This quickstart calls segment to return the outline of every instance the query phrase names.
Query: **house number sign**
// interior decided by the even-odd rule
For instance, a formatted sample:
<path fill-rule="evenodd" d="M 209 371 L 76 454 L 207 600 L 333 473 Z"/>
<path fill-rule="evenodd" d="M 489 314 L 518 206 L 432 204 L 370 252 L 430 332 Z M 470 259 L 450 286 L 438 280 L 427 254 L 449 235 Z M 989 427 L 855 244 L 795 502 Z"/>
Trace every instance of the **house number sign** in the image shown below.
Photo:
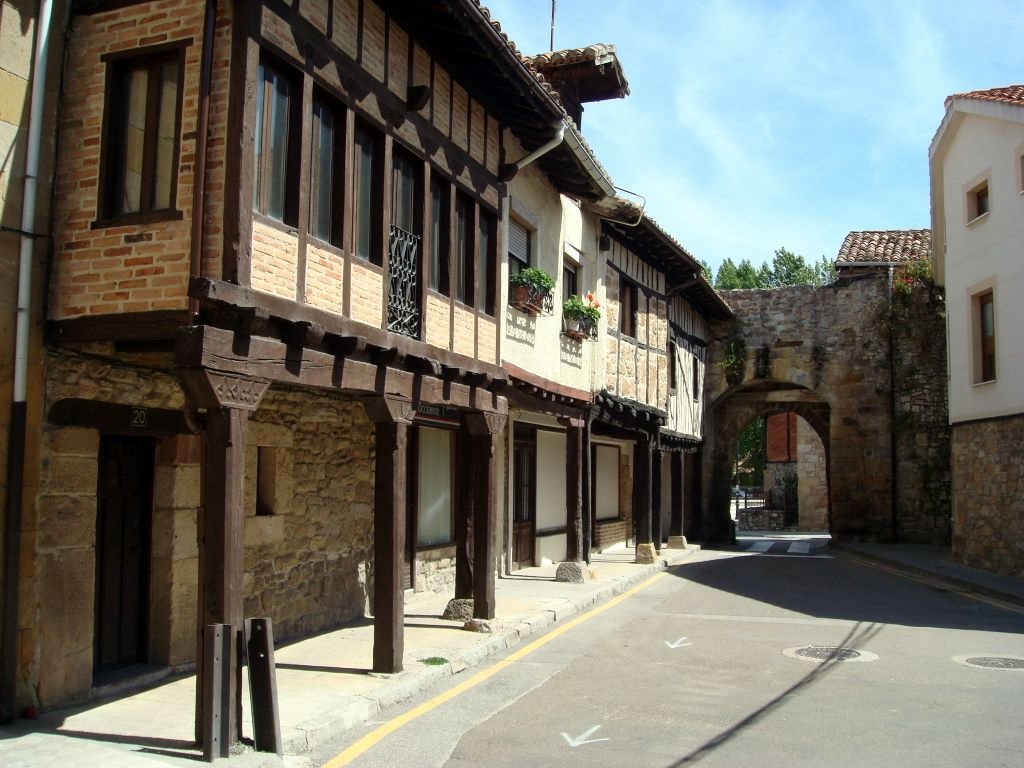
<path fill-rule="evenodd" d="M 144 428 L 148 426 L 148 409 L 144 407 L 130 407 L 130 426 L 134 428 Z"/>

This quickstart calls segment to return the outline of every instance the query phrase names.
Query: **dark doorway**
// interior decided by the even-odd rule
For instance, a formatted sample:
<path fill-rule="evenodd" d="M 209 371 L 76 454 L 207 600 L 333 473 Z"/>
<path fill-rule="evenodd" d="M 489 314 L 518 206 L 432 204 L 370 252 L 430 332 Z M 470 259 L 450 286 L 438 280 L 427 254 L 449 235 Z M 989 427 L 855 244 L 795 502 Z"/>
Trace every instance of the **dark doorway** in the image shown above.
<path fill-rule="evenodd" d="M 97 673 L 108 672 L 127 665 L 147 662 L 150 547 L 151 542 L 153 470 L 155 441 L 148 438 L 116 436 L 103 436 L 100 441 L 97 501 L 97 541 L 94 668 Z"/>
<path fill-rule="evenodd" d="M 517 425 L 514 434 L 513 463 L 513 560 L 517 567 L 527 567 L 534 565 L 534 550 L 536 515 L 536 433 L 534 429 Z"/>

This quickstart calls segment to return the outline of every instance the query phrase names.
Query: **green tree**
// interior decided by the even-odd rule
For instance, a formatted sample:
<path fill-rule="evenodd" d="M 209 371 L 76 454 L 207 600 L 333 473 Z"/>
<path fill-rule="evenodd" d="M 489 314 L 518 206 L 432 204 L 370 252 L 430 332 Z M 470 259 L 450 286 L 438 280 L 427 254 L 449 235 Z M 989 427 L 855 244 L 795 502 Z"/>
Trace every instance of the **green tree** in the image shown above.
<path fill-rule="evenodd" d="M 701 258 L 697 260 L 704 278 L 710 284 L 714 285 L 714 279 L 712 270 L 709 264 Z"/>
<path fill-rule="evenodd" d="M 719 267 L 714 283 L 714 287 L 721 290 L 774 288 L 789 286 L 807 285 L 816 286 L 827 285 L 835 280 L 835 272 L 834 263 L 822 255 L 820 262 L 808 263 L 804 257 L 783 247 L 775 250 L 771 264 L 764 263 L 755 268 L 749 259 L 743 259 L 737 264 L 727 257 Z"/>

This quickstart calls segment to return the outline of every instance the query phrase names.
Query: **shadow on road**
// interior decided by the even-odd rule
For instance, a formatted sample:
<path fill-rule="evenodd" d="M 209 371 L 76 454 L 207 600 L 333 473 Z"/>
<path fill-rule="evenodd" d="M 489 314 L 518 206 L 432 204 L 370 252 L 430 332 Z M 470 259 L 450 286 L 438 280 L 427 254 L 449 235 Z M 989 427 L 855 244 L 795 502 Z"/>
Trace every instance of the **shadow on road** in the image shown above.
<path fill-rule="evenodd" d="M 705 550 L 718 556 L 714 559 L 683 563 L 668 570 L 674 576 L 721 591 L 773 605 L 785 610 L 813 617 L 868 623 L 1018 633 L 1024 633 L 1024 614 L 971 599 L 949 587 L 924 583 L 906 578 L 850 560 L 839 554 L 833 558 L 769 557 L 742 553 L 734 549 Z"/>

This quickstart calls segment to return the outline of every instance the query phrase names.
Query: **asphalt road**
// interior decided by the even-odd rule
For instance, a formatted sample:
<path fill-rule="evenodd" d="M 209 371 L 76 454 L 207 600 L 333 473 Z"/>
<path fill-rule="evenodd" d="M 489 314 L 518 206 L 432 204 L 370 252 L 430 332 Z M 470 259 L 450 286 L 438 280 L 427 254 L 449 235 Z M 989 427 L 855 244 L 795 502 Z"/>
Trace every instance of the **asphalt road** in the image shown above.
<path fill-rule="evenodd" d="M 418 716 L 344 764 L 356 766 L 448 766 L 452 768 L 547 766 L 757 766 L 888 766 L 911 767 L 1024 766 L 1024 612 L 835 556 L 817 542 L 740 539 L 741 550 L 705 551 L 651 582 L 612 608 L 598 612 L 549 642 L 516 650 L 520 657 L 483 681 L 437 705 L 437 690 L 386 716 L 390 719 L 412 709 Z M 353 731 L 315 756 L 311 765 L 342 765 L 330 759 L 389 721 L 381 720 Z M 1019 669 L 978 668 L 963 659 L 995 658 Z M 451 689 L 488 668 L 477 668 L 450 681 Z"/>

